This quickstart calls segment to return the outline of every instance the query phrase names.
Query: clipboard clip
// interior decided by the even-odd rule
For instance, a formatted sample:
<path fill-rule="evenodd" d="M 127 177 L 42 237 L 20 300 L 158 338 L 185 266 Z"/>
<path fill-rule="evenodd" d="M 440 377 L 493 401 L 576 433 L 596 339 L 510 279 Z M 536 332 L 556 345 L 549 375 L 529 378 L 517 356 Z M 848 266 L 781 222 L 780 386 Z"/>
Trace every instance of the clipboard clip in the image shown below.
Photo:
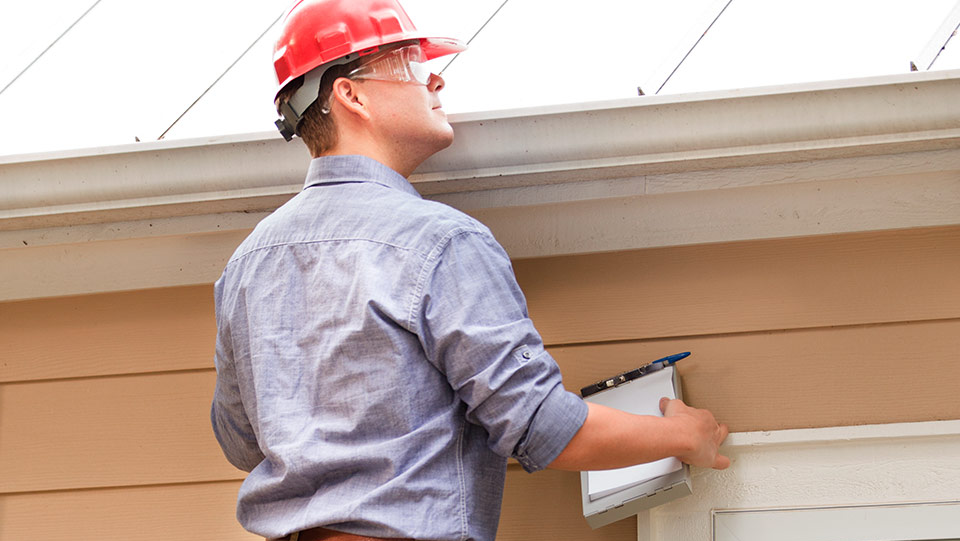
<path fill-rule="evenodd" d="M 598 392 L 616 387 L 641 376 L 641 367 L 617 375 L 611 378 L 602 380 L 582 388 L 580 391 L 581 396 L 584 398 Z"/>
<path fill-rule="evenodd" d="M 690 355 L 690 352 L 683 352 L 659 359 L 640 367 L 597 382 L 580 389 L 581 397 L 585 398 L 598 392 L 613 388 L 653 372 L 658 371 L 667 366 L 671 366 L 680 360 Z"/>

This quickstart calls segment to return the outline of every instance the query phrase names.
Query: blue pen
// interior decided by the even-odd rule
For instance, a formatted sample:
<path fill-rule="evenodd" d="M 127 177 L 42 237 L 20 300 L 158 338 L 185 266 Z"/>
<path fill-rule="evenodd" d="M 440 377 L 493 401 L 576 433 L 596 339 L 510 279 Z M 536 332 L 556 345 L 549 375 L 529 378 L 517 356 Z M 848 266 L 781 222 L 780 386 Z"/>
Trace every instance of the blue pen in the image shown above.
<path fill-rule="evenodd" d="M 657 360 L 644 367 L 641 368 L 643 375 L 663 369 L 664 367 L 671 366 L 677 362 L 687 357 L 692 353 L 689 352 L 684 352 L 665 357 Z"/>

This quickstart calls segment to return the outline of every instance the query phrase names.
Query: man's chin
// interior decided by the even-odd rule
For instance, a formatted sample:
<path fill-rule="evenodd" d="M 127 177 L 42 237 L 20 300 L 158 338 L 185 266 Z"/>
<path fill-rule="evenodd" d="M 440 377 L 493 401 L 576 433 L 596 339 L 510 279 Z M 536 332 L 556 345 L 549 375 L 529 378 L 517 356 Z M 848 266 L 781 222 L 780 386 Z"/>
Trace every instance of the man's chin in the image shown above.
<path fill-rule="evenodd" d="M 449 123 L 446 123 L 447 129 L 438 139 L 438 144 L 443 145 L 438 148 L 439 151 L 448 147 L 453 143 L 454 139 L 454 131 L 452 127 Z"/>

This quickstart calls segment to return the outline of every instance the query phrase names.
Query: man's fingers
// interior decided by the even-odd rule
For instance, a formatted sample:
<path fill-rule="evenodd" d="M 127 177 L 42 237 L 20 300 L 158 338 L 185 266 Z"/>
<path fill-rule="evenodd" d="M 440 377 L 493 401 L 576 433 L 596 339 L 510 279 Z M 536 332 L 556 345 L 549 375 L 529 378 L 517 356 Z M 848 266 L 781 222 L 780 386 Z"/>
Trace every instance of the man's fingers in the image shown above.
<path fill-rule="evenodd" d="M 697 438 L 702 438 L 701 443 L 702 447 L 693 455 L 685 458 L 684 462 L 705 466 L 709 465 L 710 456 L 714 457 L 711 467 L 720 470 L 728 468 L 731 464 L 730 459 L 717 451 L 729 434 L 729 429 L 726 424 L 718 423 L 710 412 L 687 407 L 679 400 L 672 400 L 666 397 L 661 397 L 659 404 L 661 410 L 666 416 L 666 409 L 671 408 L 671 415 L 680 415 L 689 416 L 700 425 L 696 430 L 699 434 Z M 673 402 L 680 403 L 674 407 L 670 407 Z M 711 427 L 714 427 L 711 435 Z M 709 453 L 706 457 L 703 453 Z"/>
<path fill-rule="evenodd" d="M 714 463 L 713 468 L 722 470 L 727 468 L 732 464 L 729 458 L 718 453 Z M 719 423 L 717 430 L 717 438 L 716 442 L 718 447 L 723 443 L 729 433 L 729 430 L 726 424 Z"/>
<path fill-rule="evenodd" d="M 718 444 L 720 444 L 725 440 L 729 433 L 729 429 L 728 429 L 727 425 L 721 423 L 718 426 L 718 436 L 719 434 Z"/>
<path fill-rule="evenodd" d="M 670 401 L 671 400 L 667 397 L 662 397 L 659 403 L 659 407 L 662 413 L 665 413 L 666 408 Z"/>

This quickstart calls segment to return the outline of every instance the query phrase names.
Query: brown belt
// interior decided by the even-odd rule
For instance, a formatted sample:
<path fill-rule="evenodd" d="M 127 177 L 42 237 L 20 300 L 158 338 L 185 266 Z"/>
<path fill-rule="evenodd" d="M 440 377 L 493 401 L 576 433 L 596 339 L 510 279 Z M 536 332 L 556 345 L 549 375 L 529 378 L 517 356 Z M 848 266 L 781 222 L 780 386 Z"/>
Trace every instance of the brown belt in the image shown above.
<path fill-rule="evenodd" d="M 275 541 L 387 541 L 383 538 L 377 538 L 346 533 L 336 531 L 318 527 L 294 533 Z M 415 541 L 411 539 L 392 539 L 389 541 Z"/>

